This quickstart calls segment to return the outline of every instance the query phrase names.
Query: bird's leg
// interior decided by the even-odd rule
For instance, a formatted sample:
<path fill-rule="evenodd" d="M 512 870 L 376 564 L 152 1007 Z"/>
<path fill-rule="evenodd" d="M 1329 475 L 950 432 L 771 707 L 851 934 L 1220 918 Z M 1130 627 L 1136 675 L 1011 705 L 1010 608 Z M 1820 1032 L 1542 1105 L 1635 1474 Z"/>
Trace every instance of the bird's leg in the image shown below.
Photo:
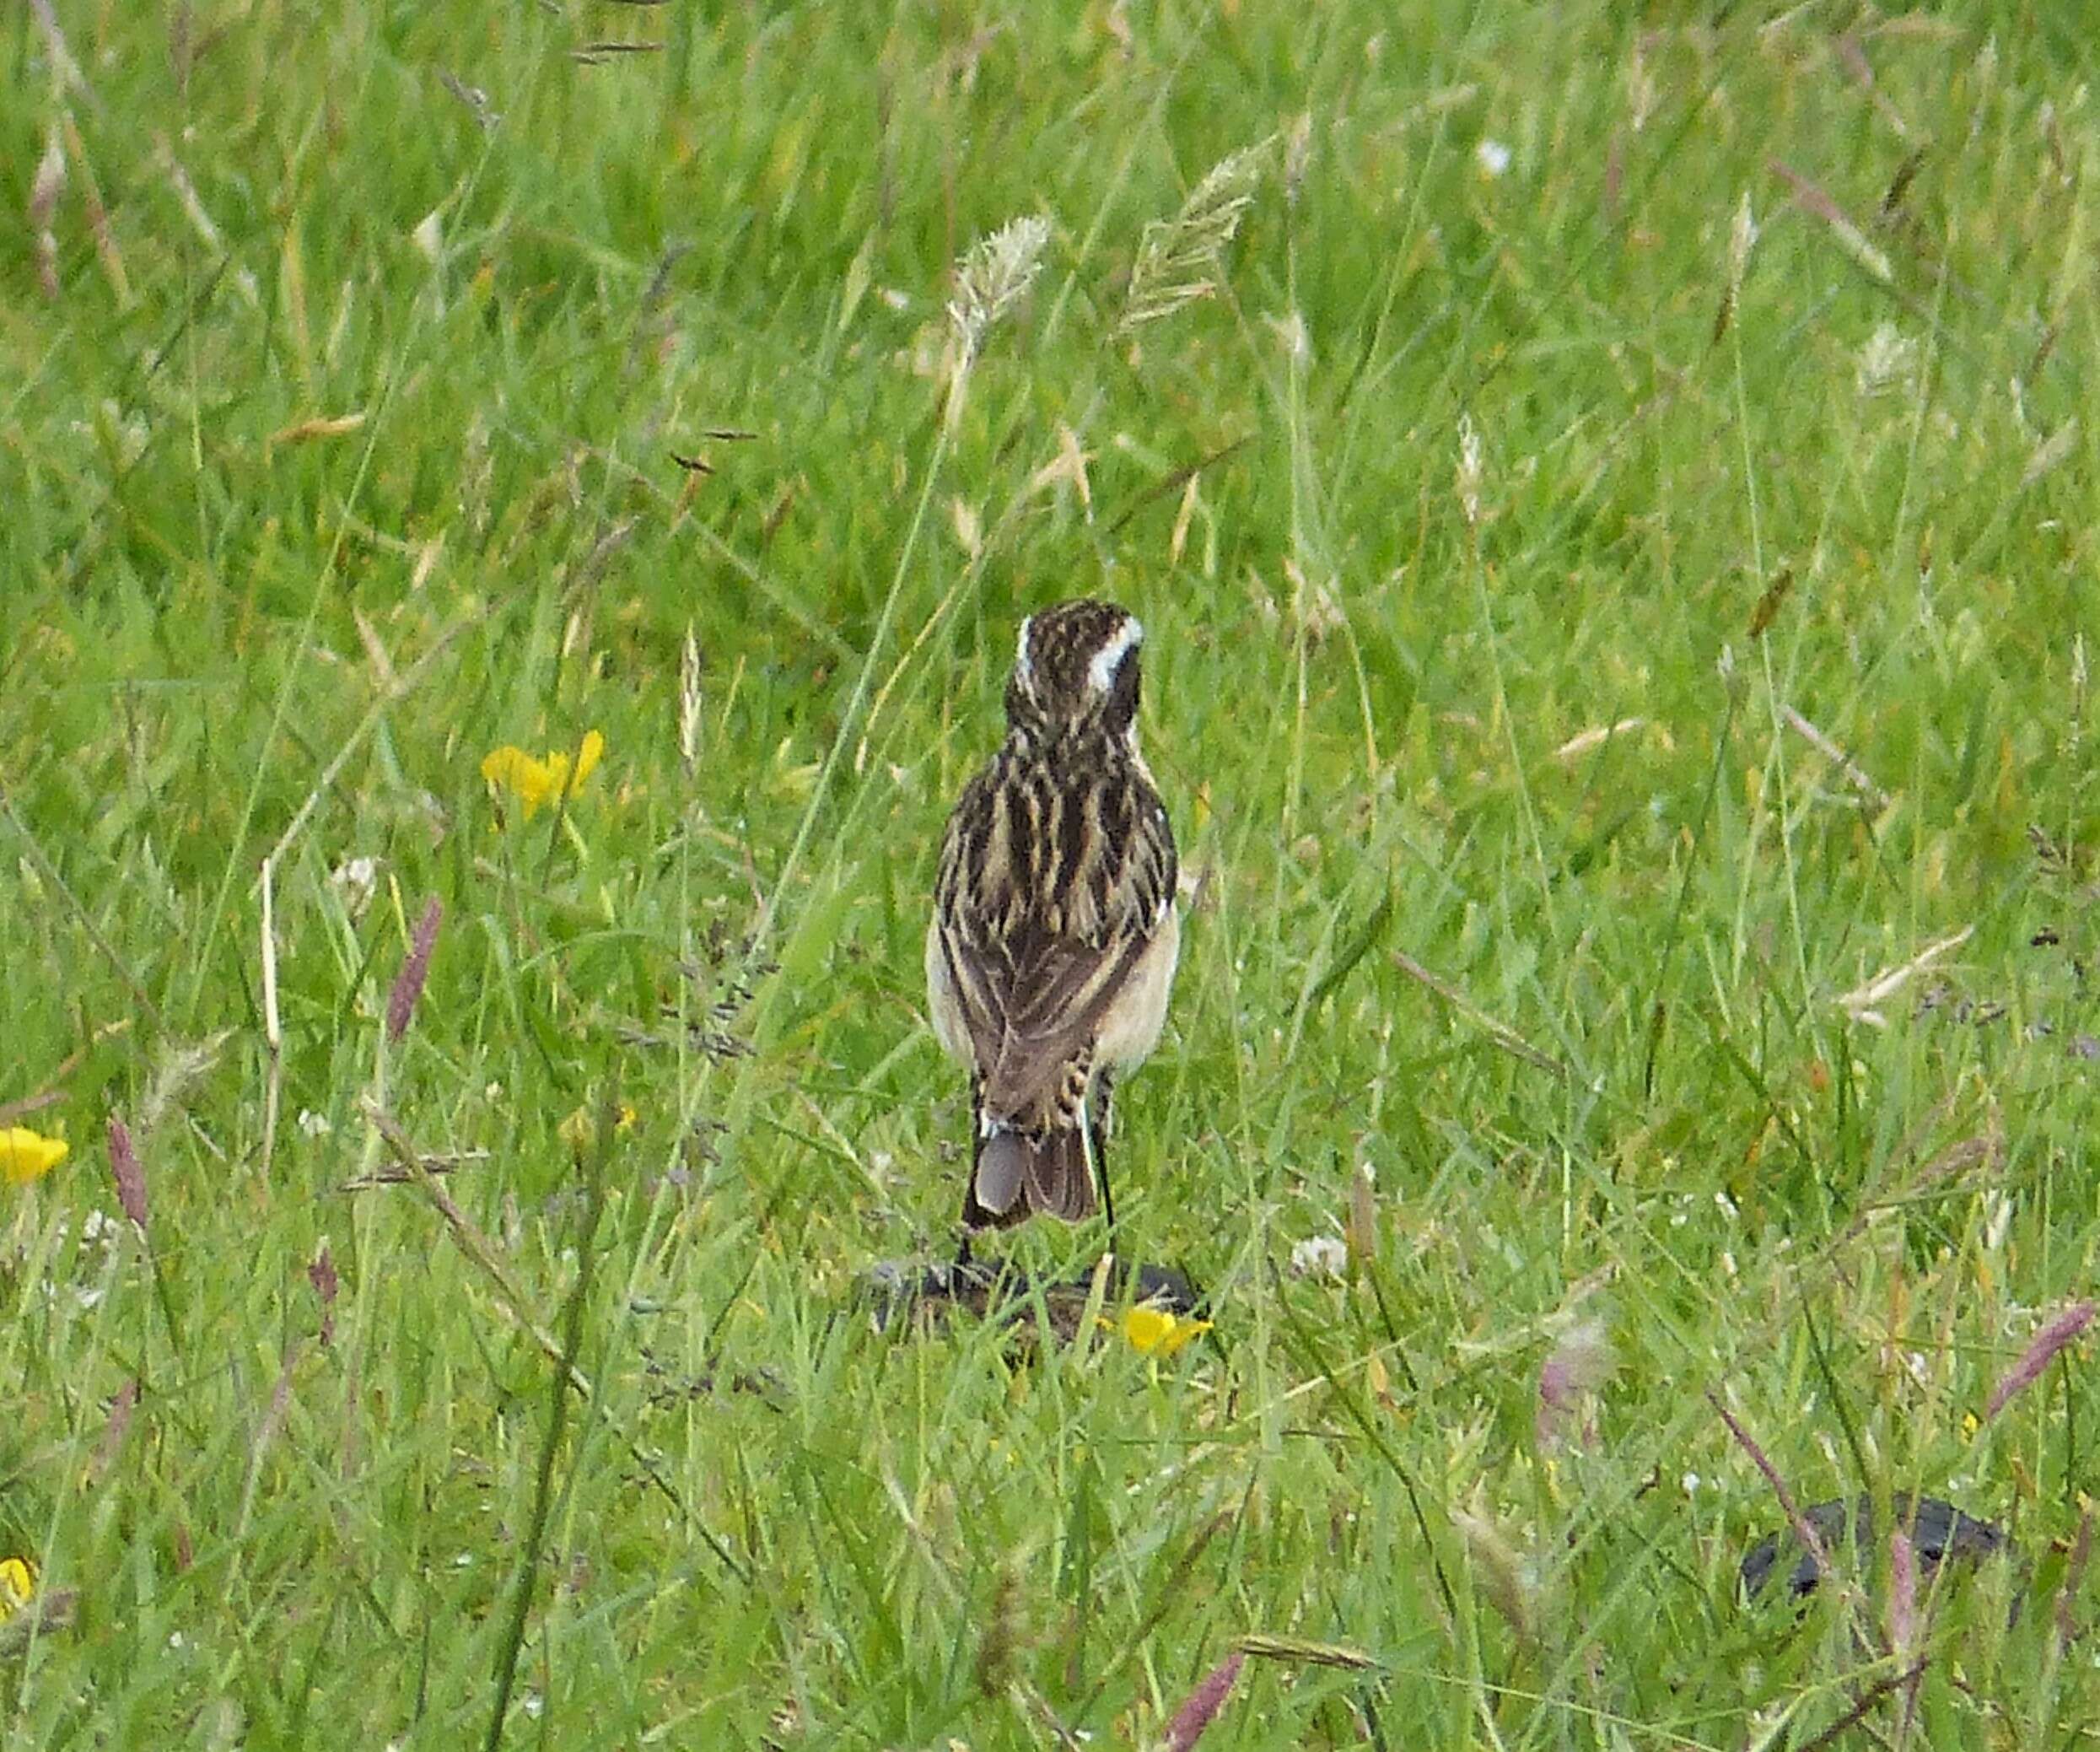
<path fill-rule="evenodd" d="M 959 1280 L 973 1276 L 977 1270 L 972 1253 L 972 1238 L 979 1213 L 976 1196 L 977 1170 L 985 1141 L 979 1107 L 981 1080 L 972 1077 L 967 1113 L 970 1137 L 969 1165 L 967 1173 L 956 1254 L 953 1269 Z"/>
<path fill-rule="evenodd" d="M 1107 1146 L 1111 1127 L 1113 1072 L 1104 1068 L 1096 1076 L 1085 1099 L 1083 1121 L 1085 1126 L 1088 1151 L 1105 1210 L 1110 1249 L 1113 1252 L 1116 1221 L 1111 1187 L 1107 1167 Z"/>

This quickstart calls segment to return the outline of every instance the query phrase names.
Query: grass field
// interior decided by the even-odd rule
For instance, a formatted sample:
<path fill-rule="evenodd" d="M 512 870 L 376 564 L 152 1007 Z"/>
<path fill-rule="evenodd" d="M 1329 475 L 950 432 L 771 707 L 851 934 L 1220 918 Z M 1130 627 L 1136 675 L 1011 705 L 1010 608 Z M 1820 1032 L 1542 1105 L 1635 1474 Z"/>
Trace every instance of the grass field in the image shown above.
<path fill-rule="evenodd" d="M 38 4 L 0 20 L 0 1124 L 70 1151 L 0 1204 L 0 1551 L 35 1565 L 36 1601 L 0 1627 L 9 1745 L 1155 1747 L 1203 1678 L 1257 1639 L 1202 1739 L 1211 1747 L 2067 1747 L 2100 1742 L 2100 1648 L 2080 1542 L 2100 1438 L 2087 1337 L 1989 1417 L 1993 1387 L 2092 1290 L 2100 1243 L 2095 650 L 2096 48 L 2076 8 L 1456 4 L 944 6 Z M 919 952 L 945 809 L 990 747 L 1020 617 L 1075 594 L 1111 595 L 1146 621 L 1146 742 L 1182 846 L 1186 948 L 1167 1038 L 1118 1103 L 1122 1251 L 1186 1268 L 1211 1293 L 1213 1329 L 1171 1356 L 1138 1352 L 1109 1316 L 1076 1346 L 1021 1361 L 995 1326 L 879 1333 L 853 1296 L 870 1267 L 950 1248 L 967 1116 L 925 1022 Z M 1904 1587 L 1878 1557 L 1796 1612 L 1737 1600 L 1738 1561 L 1786 1518 L 1759 1455 L 1796 1502 L 1922 1491 L 2006 1525 L 2022 1556 Z M 1021 1237 L 1031 1264 L 1086 1270 L 1096 1228 Z"/>

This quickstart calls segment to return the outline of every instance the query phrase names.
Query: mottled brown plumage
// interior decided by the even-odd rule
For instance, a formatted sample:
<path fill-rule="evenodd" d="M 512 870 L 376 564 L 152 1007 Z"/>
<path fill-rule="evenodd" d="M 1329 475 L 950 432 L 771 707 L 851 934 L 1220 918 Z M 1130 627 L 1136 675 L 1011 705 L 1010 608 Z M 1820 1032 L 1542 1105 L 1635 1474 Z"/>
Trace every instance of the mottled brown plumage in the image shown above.
<path fill-rule="evenodd" d="M 963 1209 L 967 1226 L 1007 1226 L 1040 1210 L 1073 1221 L 1094 1211 L 1113 1077 L 1149 1054 L 1162 1026 L 1178 947 L 1172 830 L 1137 743 L 1141 627 L 1123 610 L 1106 602 L 1078 600 L 1026 620 L 1006 698 L 1006 741 L 965 790 L 948 822 L 927 946 L 927 969 L 933 1026 L 944 1047 L 972 1072 L 973 1169 Z"/>

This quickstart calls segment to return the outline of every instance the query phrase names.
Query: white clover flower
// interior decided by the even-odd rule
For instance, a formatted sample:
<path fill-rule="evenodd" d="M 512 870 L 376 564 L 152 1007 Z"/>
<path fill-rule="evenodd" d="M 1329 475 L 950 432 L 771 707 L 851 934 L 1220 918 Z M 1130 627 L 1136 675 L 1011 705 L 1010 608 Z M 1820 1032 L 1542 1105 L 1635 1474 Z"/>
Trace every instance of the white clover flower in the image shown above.
<path fill-rule="evenodd" d="M 1348 1250 L 1344 1241 L 1338 1237 L 1315 1236 L 1300 1241 L 1292 1247 L 1290 1268 L 1294 1276 L 1341 1277 L 1348 1265 Z"/>

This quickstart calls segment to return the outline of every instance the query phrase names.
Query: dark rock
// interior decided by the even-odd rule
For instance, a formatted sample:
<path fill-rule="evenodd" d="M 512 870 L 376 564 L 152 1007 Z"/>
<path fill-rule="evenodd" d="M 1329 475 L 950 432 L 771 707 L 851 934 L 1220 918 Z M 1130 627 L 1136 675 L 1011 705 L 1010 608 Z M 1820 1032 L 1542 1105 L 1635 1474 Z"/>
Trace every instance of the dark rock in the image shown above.
<path fill-rule="evenodd" d="M 1972 1517 L 1942 1500 L 1898 1492 L 1891 1496 L 1893 1519 L 1909 1533 L 1922 1572 L 1930 1572 L 1948 1556 L 1974 1561 L 2011 1549 L 2001 1527 Z M 1864 1494 L 1855 1500 L 1834 1499 L 1804 1510 L 1803 1516 L 1827 1556 L 1863 1567 L 1880 1562 L 1872 1499 Z M 1753 1599 L 1763 1591 L 1778 1565 L 1783 1548 L 1793 1561 L 1785 1577 L 1788 1593 L 1798 1600 L 1812 1593 L 1821 1582 L 1821 1569 L 1814 1553 L 1804 1550 L 1790 1528 L 1764 1538 L 1746 1555 L 1739 1569 L 1745 1598 Z M 1852 1551 L 1844 1551 L 1849 1518 Z"/>
<path fill-rule="evenodd" d="M 1090 1271 L 1067 1279 L 1031 1280 L 1026 1274 L 994 1259 L 923 1264 L 901 1261 L 880 1261 L 861 1276 L 861 1296 L 878 1331 L 887 1331 L 904 1321 L 936 1322 L 956 1312 L 1020 1324 L 1035 1312 L 1038 1294 L 1053 1336 L 1063 1342 L 1073 1338 L 1092 1295 L 1093 1279 Z M 1111 1309 L 1129 1302 L 1155 1307 L 1179 1316 L 1193 1314 L 1198 1307 L 1201 1295 L 1187 1275 L 1173 1268 L 1142 1264 L 1133 1269 L 1115 1263 L 1104 1302 Z"/>

